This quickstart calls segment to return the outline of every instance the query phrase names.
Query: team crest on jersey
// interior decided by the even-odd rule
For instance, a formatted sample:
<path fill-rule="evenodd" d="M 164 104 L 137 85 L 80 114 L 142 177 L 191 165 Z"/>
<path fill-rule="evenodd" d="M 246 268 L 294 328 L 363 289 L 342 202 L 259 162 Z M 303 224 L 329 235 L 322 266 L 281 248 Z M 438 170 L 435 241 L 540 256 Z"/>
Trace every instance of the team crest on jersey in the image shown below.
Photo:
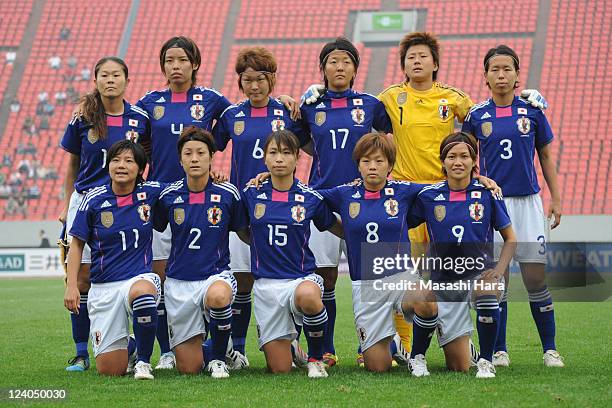
<path fill-rule="evenodd" d="M 440 99 L 439 102 L 438 113 L 439 111 L 439 116 L 442 120 L 446 120 L 449 118 L 450 110 L 448 105 L 448 101 L 445 99 Z"/>
<path fill-rule="evenodd" d="M 384 206 L 387 213 L 388 214 L 393 217 L 397 215 L 399 211 L 399 208 L 398 203 L 395 199 L 389 198 L 391 199 L 387 199 L 384 203 Z"/>
<path fill-rule="evenodd" d="M 324 124 L 326 120 L 326 112 L 317 112 L 315 115 L 315 122 L 317 126 L 320 126 Z"/>
<path fill-rule="evenodd" d="M 531 123 L 529 119 L 525 117 L 521 117 L 516 121 L 518 129 L 522 134 L 528 134 L 530 130 L 530 125 Z"/>
<path fill-rule="evenodd" d="M 234 134 L 237 136 L 241 135 L 243 132 L 245 128 L 245 122 L 243 121 L 236 121 L 234 124 Z"/>
<path fill-rule="evenodd" d="M 153 115 L 154 119 L 158 120 L 162 118 L 164 115 L 165 111 L 165 107 L 163 106 L 155 106 L 153 111 Z"/>
<path fill-rule="evenodd" d="M 399 105 L 403 105 L 407 100 L 407 92 L 402 92 L 398 94 L 397 99 L 397 104 Z"/>
<path fill-rule="evenodd" d="M 360 108 L 356 108 L 351 111 L 351 116 L 353 120 L 357 125 L 361 125 L 364 122 L 365 118 L 365 111 Z"/>
<path fill-rule="evenodd" d="M 89 129 L 87 135 L 87 139 L 91 144 L 95 144 L 99 139 L 98 133 L 93 130 L 95 129 Z"/>
<path fill-rule="evenodd" d="M 259 219 L 263 217 L 265 213 L 266 207 L 266 205 L 261 203 L 257 203 L 254 210 L 254 215 L 256 219 Z"/>
<path fill-rule="evenodd" d="M 484 214 L 484 207 L 481 203 L 475 202 L 469 206 L 469 209 L 470 217 L 476 221 L 480 221 L 483 218 Z"/>
<path fill-rule="evenodd" d="M 219 207 L 215 206 L 213 207 L 212 207 L 207 210 L 208 220 L 212 225 L 217 225 L 221 220 L 222 215 L 222 211 Z"/>
<path fill-rule="evenodd" d="M 174 217 L 174 220 L 177 225 L 181 225 L 184 222 L 185 218 L 185 212 L 183 208 L 175 208 L 173 213 Z"/>
<path fill-rule="evenodd" d="M 359 215 L 360 211 L 360 203 L 358 202 L 351 202 L 349 206 L 349 215 L 351 218 L 355 218 Z"/>
<path fill-rule="evenodd" d="M 203 118 L 205 109 L 203 108 L 205 107 L 199 104 L 195 104 L 190 107 L 190 111 L 191 115 L 196 121 L 200 121 Z"/>
<path fill-rule="evenodd" d="M 273 119 L 271 123 L 271 127 L 273 132 L 274 132 L 286 129 L 285 128 L 285 122 L 281 119 Z"/>
<path fill-rule="evenodd" d="M 147 204 L 143 204 L 139 206 L 137 210 L 142 221 L 146 223 L 150 220 L 151 211 L 151 207 Z"/>
<path fill-rule="evenodd" d="M 444 205 L 438 205 L 434 207 L 434 215 L 436 219 L 438 222 L 442 222 L 445 219 L 446 215 L 446 209 Z"/>
<path fill-rule="evenodd" d="M 296 205 L 291 208 L 291 213 L 292 217 L 296 222 L 301 223 L 305 218 L 306 213 L 306 209 L 301 205 Z"/>
<path fill-rule="evenodd" d="M 137 143 L 139 136 L 139 135 L 135 130 L 131 129 L 132 130 L 128 130 L 125 135 L 127 140 L 129 140 L 134 143 Z"/>
<path fill-rule="evenodd" d="M 113 224 L 114 220 L 113 213 L 109 211 L 106 211 L 101 213 L 101 222 L 106 228 L 110 228 Z"/>
<path fill-rule="evenodd" d="M 485 122 L 481 124 L 481 131 L 483 136 L 486 137 L 490 136 L 492 132 L 492 122 Z"/>

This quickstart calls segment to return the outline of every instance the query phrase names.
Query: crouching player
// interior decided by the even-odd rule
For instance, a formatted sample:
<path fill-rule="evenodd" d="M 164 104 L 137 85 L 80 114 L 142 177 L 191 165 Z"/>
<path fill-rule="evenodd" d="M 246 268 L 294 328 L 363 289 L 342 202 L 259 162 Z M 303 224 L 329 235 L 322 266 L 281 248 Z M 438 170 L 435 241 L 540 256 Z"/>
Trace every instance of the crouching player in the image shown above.
<path fill-rule="evenodd" d="M 416 220 L 415 224 L 426 222 L 431 242 L 430 253 L 431 265 L 431 280 L 438 302 L 438 340 L 444 351 L 447 366 L 450 370 L 468 372 L 470 365 L 470 353 L 469 340 L 473 327 L 469 312 L 470 303 L 475 305 L 480 348 L 480 358 L 477 363 L 477 378 L 495 378 L 495 368 L 492 361 L 499 319 L 499 298 L 504 289 L 503 274 L 509 263 L 516 247 L 516 240 L 502 196 L 493 194 L 473 178 L 476 164 L 478 146 L 474 137 L 462 132 L 449 135 L 441 142 L 440 155 L 446 180 L 424 188 L 419 194 L 413 208 L 412 215 Z M 430 336 L 419 336 L 426 342 L 413 345 L 412 371 L 415 376 L 428 375 L 425 353 L 429 345 Z M 495 266 L 493 252 L 493 231 L 498 229 L 504 240 L 499 261 Z M 418 321 L 414 321 L 415 338 L 417 330 L 427 330 L 431 336 L 434 327 L 419 327 Z"/>
<path fill-rule="evenodd" d="M 397 354 L 396 343 L 391 341 L 396 332 L 394 320 L 397 311 L 413 315 L 415 342 L 421 333 L 416 329 L 420 325 L 435 328 L 437 321 L 437 309 L 433 292 L 419 289 L 418 278 L 411 264 L 405 268 L 401 266 L 382 271 L 362 268 L 368 258 L 374 260 L 373 253 L 380 254 L 388 248 L 392 250 L 387 256 L 395 258 L 399 251 L 410 254 L 407 218 L 415 199 L 424 185 L 401 181 L 388 181 L 387 178 L 394 166 L 396 155 L 396 148 L 391 138 L 381 133 L 368 133 L 359 139 L 352 154 L 357 165 L 363 181 L 357 185 L 349 184 L 319 191 L 333 210 L 341 216 L 347 247 L 347 254 L 352 282 L 352 296 L 356 329 L 367 370 L 378 372 L 387 371 L 392 367 L 392 355 Z M 405 287 L 409 281 L 415 284 L 413 290 L 397 289 Z"/>
<path fill-rule="evenodd" d="M 255 281 L 253 290 L 255 315 L 258 327 L 259 347 L 263 349 L 269 370 L 274 373 L 285 373 L 291 371 L 292 357 L 290 344 L 297 334 L 295 323 L 302 325 L 308 343 L 308 376 L 314 378 L 327 377 L 323 358 L 323 341 L 328 319 L 322 300 L 323 286 L 322 278 L 314 273 L 316 268 L 314 257 L 308 245 L 311 220 L 320 231 L 329 230 L 341 236 L 341 227 L 321 196 L 294 177 L 299 151 L 299 143 L 297 137 L 289 131 L 284 130 L 271 133 L 264 146 L 264 160 L 271 174 L 271 179 L 263 183 L 260 188 L 248 187 L 243 192 L 244 207 L 250 220 L 250 235 L 238 234 L 242 239 L 251 244 L 251 266 Z"/>
<path fill-rule="evenodd" d="M 137 346 L 137 362 L 134 368 L 135 379 L 153 379 L 150 358 L 153 350 L 157 321 L 157 305 L 161 291 L 160 279 L 151 269 L 153 228 L 152 211 L 162 190 L 158 182 L 142 182 L 142 175 L 146 165 L 146 156 L 142 147 L 126 139 L 112 145 L 108 152 L 107 167 L 110 175 L 111 183 L 91 189 L 79 207 L 70 233 L 73 238 L 68 260 L 68 274 L 64 302 L 65 307 L 73 313 L 79 313 L 79 291 L 77 285 L 77 276 L 85 243 L 91 248 L 91 285 L 87 306 L 91 323 L 91 335 L 97 370 L 101 374 L 115 376 L 125 374 L 128 367 L 128 355 L 132 355 Z M 132 316 L 135 345 L 129 341 L 129 323 L 128 316 Z"/>
<path fill-rule="evenodd" d="M 229 232 L 246 228 L 246 220 L 240 207 L 240 196 L 238 190 L 230 183 L 214 183 L 210 176 L 211 163 L 215 148 L 213 137 L 208 131 L 195 127 L 188 127 L 183 131 L 178 143 L 178 154 L 186 177 L 169 185 L 162 191 L 156 212 L 155 228 L 161 232 L 170 224 L 172 235 L 171 248 L 164 289 L 169 326 L 170 344 L 176 358 L 177 368 L 181 373 L 194 374 L 201 371 L 204 360 L 202 345 L 205 333 L 210 332 L 212 343 L 211 361 L 207 361 L 208 370 L 213 378 L 228 378 L 229 374 L 225 359 L 227 346 L 231 335 L 232 317 L 231 304 L 236 292 L 236 281 L 229 269 Z"/>

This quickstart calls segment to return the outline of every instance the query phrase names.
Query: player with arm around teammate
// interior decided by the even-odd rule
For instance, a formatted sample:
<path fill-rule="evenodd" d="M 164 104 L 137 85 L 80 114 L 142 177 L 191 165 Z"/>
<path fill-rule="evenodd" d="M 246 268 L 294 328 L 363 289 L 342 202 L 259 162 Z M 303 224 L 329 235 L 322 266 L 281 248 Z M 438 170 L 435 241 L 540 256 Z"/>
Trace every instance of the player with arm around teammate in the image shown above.
<path fill-rule="evenodd" d="M 106 166 L 107 155 L 110 148 L 115 142 L 127 139 L 137 143 L 146 134 L 148 125 L 148 115 L 139 108 L 130 104 L 123 99 L 129 81 L 128 68 L 124 61 L 117 57 L 104 57 L 97 61 L 94 68 L 94 90 L 83 97 L 82 104 L 82 114 L 73 118 L 68 125 L 59 146 L 70 154 L 64 182 L 64 190 L 66 202 L 59 219 L 62 223 L 66 223 L 66 232 L 70 231 L 77 211 L 87 192 L 98 186 L 108 184 L 110 180 Z M 69 361 L 68 371 L 83 371 L 89 368 L 88 342 L 90 322 L 86 306 L 90 284 L 89 277 L 89 268 L 91 261 L 90 247 L 86 244 L 83 249 L 77 283 L 81 298 L 80 313 L 71 315 L 73 339 L 76 345 L 76 356 Z"/>
<path fill-rule="evenodd" d="M 247 99 L 224 110 L 213 129 L 216 147 L 222 151 L 231 143 L 231 167 L 230 182 L 240 189 L 244 188 L 249 180 L 259 173 L 267 170 L 263 158 L 263 147 L 270 132 L 287 129 L 291 131 L 299 137 L 301 146 L 306 143 L 299 123 L 292 120 L 289 112 L 280 100 L 271 97 L 276 81 L 277 62 L 270 51 L 262 47 L 249 47 L 240 50 L 236 59 L 235 70 L 238 76 L 238 86 Z M 233 369 L 248 365 L 245 349 L 245 345 L 251 314 L 251 293 L 253 285 L 251 270 L 249 246 L 241 241 L 234 232 L 230 232 L 230 268 L 236 278 L 238 290 L 232 307 L 234 314 L 232 325 L 232 339 L 234 355 L 228 362 Z"/>
<path fill-rule="evenodd" d="M 252 271 L 255 281 L 253 290 L 255 315 L 258 327 L 259 346 L 264 352 L 269 370 L 274 373 L 285 373 L 290 371 L 292 363 L 290 343 L 297 335 L 295 324 L 302 325 L 308 344 L 308 376 L 314 378 L 328 377 L 323 360 L 323 337 L 327 324 L 327 312 L 322 302 L 323 284 L 321 277 L 315 274 L 314 256 L 308 246 L 311 224 L 322 230 L 330 229 L 341 236 L 341 228 L 336 218 L 323 201 L 323 197 L 294 177 L 299 151 L 299 143 L 297 137 L 287 130 L 272 132 L 264 146 L 264 160 L 271 174 L 271 179 L 263 183 L 258 190 L 254 185 L 243 190 L 243 204 L 250 221 L 250 233 L 248 237 L 240 236 L 250 242 Z"/>
<path fill-rule="evenodd" d="M 516 239 L 502 197 L 489 191 L 473 177 L 476 168 L 477 146 L 475 139 L 466 133 L 458 132 L 445 137 L 440 147 L 440 157 L 447 180 L 424 188 L 418 195 L 411 216 L 411 223 L 417 224 L 426 222 L 431 244 L 427 259 L 434 261 L 426 264 L 431 272 L 431 279 L 438 303 L 438 341 L 444 352 L 447 366 L 450 370 L 465 372 L 469 370 L 471 357 L 469 340 L 473 327 L 469 311 L 470 304 L 475 305 L 480 348 L 480 358 L 477 363 L 477 378 L 495 378 L 495 368 L 492 362 L 493 352 L 499 320 L 499 299 L 504 289 L 503 272 L 508 265 L 516 247 Z M 414 343 L 411 367 L 414 376 L 429 376 L 425 355 L 434 327 L 421 327 L 415 319 L 414 332 L 425 330 L 429 331 L 429 336 L 419 336 L 427 341 Z M 499 231 L 504 241 L 499 261 L 495 263 L 493 255 L 493 230 Z"/>
<path fill-rule="evenodd" d="M 394 165 L 396 152 L 394 143 L 387 135 L 380 133 L 369 133 L 358 141 L 353 152 L 353 159 L 357 163 L 363 182 L 357 185 L 349 184 L 325 190 L 319 190 L 332 210 L 341 215 L 347 246 L 347 254 L 352 283 L 352 295 L 356 329 L 363 354 L 365 368 L 371 371 L 382 372 L 390 369 L 394 352 L 389 350 L 396 345 L 391 340 L 396 332 L 394 317 L 398 311 L 404 315 L 413 315 L 414 324 L 434 328 L 437 323 L 437 306 L 432 292 L 420 287 L 418 274 L 410 261 L 406 266 L 395 266 L 387 270 L 377 270 L 373 262 L 371 269 L 363 269 L 367 259 L 375 260 L 382 255 L 393 258 L 402 253 L 410 255 L 407 217 L 416 198 L 423 185 L 407 182 L 386 180 Z M 423 341 L 419 337 L 424 331 L 415 330 L 415 341 Z M 414 287 L 405 286 L 409 281 Z"/>
<path fill-rule="evenodd" d="M 230 183 L 214 183 L 210 176 L 211 161 L 216 150 L 212 135 L 207 131 L 193 126 L 184 129 L 178 144 L 178 153 L 187 177 L 169 185 L 162 191 L 156 213 L 156 228 L 164 230 L 169 222 L 172 233 L 172 244 L 164 286 L 170 336 L 170 344 L 176 357 L 177 368 L 181 373 L 194 374 L 201 371 L 204 359 L 202 345 L 204 336 L 208 331 L 211 336 L 211 361 L 207 361 L 208 370 L 213 378 L 229 378 L 225 358 L 232 327 L 232 312 L 231 303 L 236 292 L 236 281 L 229 269 L 229 232 L 247 228 L 247 222 L 240 205 L 239 191 Z"/>
<path fill-rule="evenodd" d="M 534 163 L 534 156 L 537 151 L 544 178 L 553 198 L 546 218 L 555 218 L 550 228 L 557 228 L 561 219 L 560 193 L 557 181 L 556 164 L 552 156 L 553 133 L 544 112 L 533 107 L 515 95 L 520 76 L 519 58 L 515 51 L 506 45 L 500 45 L 488 50 L 483 62 L 485 80 L 491 91 L 491 98 L 476 105 L 472 108 L 463 126 L 463 130 L 474 135 L 479 142 L 480 170 L 482 174 L 496 179 L 503 189 L 505 202 L 516 229 L 519 243 L 514 259 L 519 262 L 523 281 L 528 293 L 531 311 L 542 343 L 544 365 L 548 367 L 564 367 L 563 359 L 556 350 L 555 337 L 556 328 L 553 301 L 546 284 L 545 274 L 546 256 L 546 228 L 544 211 L 539 193 L 540 188 Z M 506 345 L 507 302 L 505 293 L 501 303 L 502 315 L 495 356 L 495 365 L 508 366 L 510 361 Z M 501 240 L 500 236 L 496 234 L 496 240 Z M 506 280 L 510 276 L 506 270 Z"/>
<path fill-rule="evenodd" d="M 72 248 L 69 252 L 67 285 L 64 298 L 64 306 L 73 313 L 78 314 L 81 310 L 77 280 L 78 271 L 85 242 L 92 249 L 91 286 L 87 306 L 91 322 L 91 334 L 97 370 L 101 374 L 115 376 L 125 374 L 128 367 L 128 349 L 135 346 L 129 342 L 129 316 L 132 316 L 137 355 L 137 361 L 134 370 L 134 379 L 154 379 L 150 362 L 154 344 L 157 318 L 157 304 L 161 291 L 161 283 L 159 277 L 151 271 L 153 222 L 152 211 L 162 190 L 158 182 L 143 182 L 142 177 L 146 164 L 146 155 L 142 147 L 128 140 L 114 143 L 108 152 L 107 166 L 111 180 L 110 184 L 100 186 L 90 190 L 79 207 L 70 233 L 73 238 Z"/>

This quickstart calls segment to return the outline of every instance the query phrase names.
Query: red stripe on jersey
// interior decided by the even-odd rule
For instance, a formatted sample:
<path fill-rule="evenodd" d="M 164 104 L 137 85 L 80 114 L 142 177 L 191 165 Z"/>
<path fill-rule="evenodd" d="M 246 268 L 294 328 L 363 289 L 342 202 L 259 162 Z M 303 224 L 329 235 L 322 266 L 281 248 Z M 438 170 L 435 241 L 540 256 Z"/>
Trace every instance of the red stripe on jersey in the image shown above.
<path fill-rule="evenodd" d="M 109 127 L 122 127 L 123 125 L 123 117 L 121 116 L 113 116 L 107 115 L 107 120 L 106 120 L 108 128 Z"/>
<path fill-rule="evenodd" d="M 267 106 L 265 107 L 251 107 L 251 117 L 267 117 Z"/>
<path fill-rule="evenodd" d="M 288 202 L 288 191 L 283 192 L 272 189 L 272 201 L 281 202 Z"/>
<path fill-rule="evenodd" d="M 496 118 L 509 117 L 513 116 L 512 115 L 512 107 L 510 106 L 506 107 L 496 107 Z"/>
<path fill-rule="evenodd" d="M 171 96 L 171 103 L 183 103 L 187 102 L 187 92 L 181 92 L 179 93 L 172 93 Z"/>
<path fill-rule="evenodd" d="M 343 98 L 331 99 L 331 107 L 334 108 L 345 108 L 348 106 L 346 97 Z"/>
<path fill-rule="evenodd" d="M 365 199 L 380 199 L 381 197 L 380 191 L 374 192 L 368 191 L 366 190 L 364 195 Z"/>
<path fill-rule="evenodd" d="M 450 191 L 450 194 L 449 201 L 466 201 L 466 191 L 464 190 L 462 191 Z"/>
<path fill-rule="evenodd" d="M 198 193 L 190 192 L 189 195 L 189 204 L 204 204 L 205 202 L 205 195 L 204 191 L 200 192 L 196 192 Z"/>
<path fill-rule="evenodd" d="M 130 195 L 124 196 L 116 196 L 117 204 L 118 207 L 122 207 L 126 206 L 133 205 L 133 198 L 131 193 Z"/>

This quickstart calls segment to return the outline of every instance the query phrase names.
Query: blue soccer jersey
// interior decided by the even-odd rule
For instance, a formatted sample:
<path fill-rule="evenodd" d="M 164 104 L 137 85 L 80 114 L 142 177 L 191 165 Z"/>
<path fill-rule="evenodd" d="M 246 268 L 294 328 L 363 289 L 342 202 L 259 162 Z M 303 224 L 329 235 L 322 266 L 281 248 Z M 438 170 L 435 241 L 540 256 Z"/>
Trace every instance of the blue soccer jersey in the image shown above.
<path fill-rule="evenodd" d="M 357 166 L 353 160 L 352 155 L 355 145 L 362 136 L 374 130 L 392 132 L 392 125 L 382 102 L 372 95 L 364 93 L 358 93 L 350 89 L 340 93 L 328 91 L 319 99 L 317 104 L 302 105 L 301 110 L 304 128 L 310 133 L 313 144 L 313 158 L 309 183 L 310 187 L 314 189 L 328 189 L 351 181 L 360 177 Z"/>
<path fill-rule="evenodd" d="M 74 185 L 75 189 L 79 194 L 110 182 L 108 172 L 105 168 L 107 153 L 110 148 L 115 142 L 127 139 L 138 142 L 147 137 L 149 122 L 148 115 L 143 110 L 124 101 L 124 112 L 121 116 L 107 115 L 107 134 L 105 138 L 100 138 L 93 129 L 92 125 L 75 116 L 69 123 L 60 143 L 60 147 L 67 151 L 80 157 L 80 167 Z"/>
<path fill-rule="evenodd" d="M 385 257 L 390 258 L 405 254 L 410 257 L 407 217 L 415 200 L 424 185 L 401 181 L 388 181 L 381 191 L 375 192 L 367 191 L 363 185 L 354 186 L 350 185 L 344 185 L 325 190 L 318 190 L 332 210 L 341 216 L 347 248 L 347 254 L 351 279 L 355 281 L 377 279 L 408 270 L 413 266 L 411 261 L 399 263 L 399 267 L 385 268 L 381 270 L 372 267 L 375 258 Z"/>
<path fill-rule="evenodd" d="M 239 231 L 248 227 L 248 221 L 241 206 L 239 191 L 230 183 L 217 184 L 210 181 L 202 192 L 189 192 L 186 179 L 182 179 L 167 186 L 162 192 L 155 213 L 155 228 L 160 231 L 164 231 L 169 221 L 172 233 L 172 246 L 167 265 L 167 276 L 176 279 L 191 281 L 206 279 L 210 276 L 229 270 L 229 231 Z"/>
<path fill-rule="evenodd" d="M 447 181 L 425 187 L 418 195 L 411 212 L 411 226 L 426 222 L 430 240 L 429 265 L 432 272 L 432 280 L 442 281 L 451 281 L 475 276 L 495 266 L 493 255 L 493 238 L 494 230 L 501 230 L 511 225 L 510 219 L 502 197 L 494 195 L 476 180 L 472 180 L 467 189 L 460 191 L 450 191 Z"/>
<path fill-rule="evenodd" d="M 168 89 L 150 92 L 138 101 L 137 105 L 148 113 L 151 125 L 150 140 L 146 141 L 151 143 L 151 167 L 148 179 L 166 182 L 173 182 L 185 176 L 184 172 L 181 166 L 177 150 L 177 142 L 184 127 L 194 126 L 211 131 L 213 120 L 218 120 L 221 114 L 230 104 L 226 98 L 215 90 L 203 87 L 193 87 L 186 92 L 180 93 L 174 93 Z"/>
<path fill-rule="evenodd" d="M 505 196 L 523 196 L 538 193 L 540 189 L 534 164 L 535 148 L 553 142 L 553 133 L 543 111 L 531 106 L 528 102 L 516 96 L 510 106 L 502 107 L 496 106 L 491 98 L 472 107 L 462 126 L 462 130 L 475 135 L 479 141 L 480 173 L 495 180 L 501 187 Z"/>
<path fill-rule="evenodd" d="M 328 229 L 336 222 L 336 218 L 324 201 L 322 196 L 296 179 L 289 191 L 278 191 L 273 189 L 271 181 L 265 181 L 260 188 L 248 187 L 242 192 L 243 205 L 250 221 L 251 249 L 251 267 L 255 279 L 263 278 L 278 279 L 295 279 L 314 273 L 316 266 L 314 256 L 309 248 L 310 227 L 312 221 L 319 230 L 323 231 Z"/>
<path fill-rule="evenodd" d="M 305 140 L 304 133 L 300 124 L 292 120 L 289 113 L 280 101 L 270 98 L 267 106 L 259 108 L 251 106 L 249 99 L 227 108 L 222 114 L 213 131 L 217 148 L 223 152 L 231 139 L 232 143 L 231 174 L 230 179 L 231 183 L 240 188 L 244 188 L 250 179 L 262 172 L 268 171 L 263 159 L 264 153 L 263 147 L 271 132 L 285 129 L 293 132 L 300 141 L 300 145 L 306 144 L 309 140 Z"/>
<path fill-rule="evenodd" d="M 113 192 L 110 185 L 99 186 L 89 191 L 77 211 L 70 235 L 86 242 L 91 249 L 92 259 L 90 273 L 91 283 L 101 283 L 125 280 L 143 273 L 151 272 L 153 226 L 153 211 L 162 189 L 158 182 L 145 182 L 138 185 L 132 193 L 124 196 L 116 196 Z"/>

